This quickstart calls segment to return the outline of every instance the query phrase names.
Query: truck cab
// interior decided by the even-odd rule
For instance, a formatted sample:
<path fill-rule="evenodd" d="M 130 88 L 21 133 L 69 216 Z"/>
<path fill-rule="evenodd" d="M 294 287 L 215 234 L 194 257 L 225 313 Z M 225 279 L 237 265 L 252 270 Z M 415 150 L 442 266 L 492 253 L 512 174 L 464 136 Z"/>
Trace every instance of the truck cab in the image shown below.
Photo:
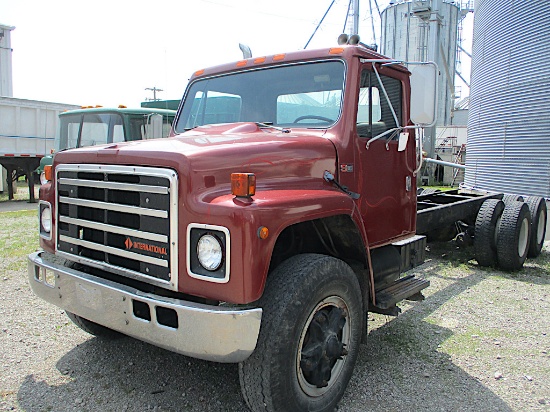
<path fill-rule="evenodd" d="M 168 136 L 176 113 L 176 110 L 138 108 L 132 109 L 123 107 L 113 108 L 95 107 L 97 108 L 85 108 L 63 112 L 59 114 L 60 126 L 54 144 L 54 152 L 81 147 L 120 142 L 156 138 Z M 53 153 L 43 157 L 37 170 L 41 177 L 41 182 L 44 182 L 43 170 L 46 165 L 51 165 L 53 161 Z"/>
<path fill-rule="evenodd" d="M 222 362 L 238 362 L 242 393 L 252 411 L 333 411 L 351 377 L 360 342 L 366 333 L 367 310 L 396 315 L 401 299 L 420 300 L 429 282 L 401 274 L 424 260 L 425 237 L 416 235 L 416 175 L 419 165 L 410 110 L 411 90 L 409 69 L 360 45 L 343 46 L 258 57 L 195 72 L 184 94 L 169 139 L 115 143 L 56 153 L 52 179 L 40 188 L 40 244 L 44 250 L 29 256 L 29 280 L 36 295 L 66 310 L 73 322 L 92 333 L 120 332 L 188 356 Z M 417 106 L 428 104 L 419 98 Z"/>

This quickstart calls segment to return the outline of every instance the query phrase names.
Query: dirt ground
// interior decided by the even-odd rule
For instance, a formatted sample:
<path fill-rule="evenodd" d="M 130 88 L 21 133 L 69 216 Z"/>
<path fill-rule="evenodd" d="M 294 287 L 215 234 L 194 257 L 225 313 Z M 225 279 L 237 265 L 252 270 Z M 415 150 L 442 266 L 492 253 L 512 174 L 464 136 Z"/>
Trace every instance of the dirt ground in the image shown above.
<path fill-rule="evenodd" d="M 546 242 L 543 254 L 535 260 L 529 260 L 522 272 L 508 273 L 478 267 L 469 249 L 459 250 L 451 244 L 431 244 L 427 262 L 415 272 L 432 282 L 424 301 L 402 304 L 403 313 L 396 318 L 369 314 L 369 333 L 366 345 L 361 347 L 354 374 L 338 411 L 550 411 L 550 242 Z M 86 334 L 71 323 L 61 310 L 38 299 L 30 291 L 26 274 L 26 255 L 38 247 L 36 236 L 36 211 L 0 213 L 1 274 L 0 305 L 0 340 L 2 361 L 0 368 L 0 409 L 22 411 L 246 411 L 239 389 L 237 365 L 217 364 L 184 357 L 127 337 L 113 341 L 105 341 Z"/>

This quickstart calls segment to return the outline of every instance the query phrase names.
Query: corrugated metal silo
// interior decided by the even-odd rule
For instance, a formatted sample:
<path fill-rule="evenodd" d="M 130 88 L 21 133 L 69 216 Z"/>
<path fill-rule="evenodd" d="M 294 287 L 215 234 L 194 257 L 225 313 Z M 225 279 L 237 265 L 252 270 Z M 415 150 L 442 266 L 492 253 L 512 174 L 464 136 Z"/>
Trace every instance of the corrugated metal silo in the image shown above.
<path fill-rule="evenodd" d="M 454 104 L 454 97 L 450 84 L 454 84 L 457 45 L 457 32 L 460 15 L 460 8 L 453 2 L 438 0 L 413 1 L 399 1 L 391 4 L 381 12 L 382 23 L 381 54 L 403 61 L 421 61 L 434 60 L 439 66 L 441 74 L 439 78 L 439 94 L 438 125 L 451 125 L 451 109 Z M 430 45 L 430 31 L 437 27 L 435 37 L 439 43 Z M 437 26 L 431 23 L 437 20 Z"/>
<path fill-rule="evenodd" d="M 547 2 L 538 0 L 526 0 L 519 2 L 496 2 L 492 0 L 477 0 L 475 12 L 469 117 L 468 126 L 468 147 L 465 182 L 467 186 L 493 191 L 550 197 L 550 64 L 550 46 L 550 9 Z"/>
<path fill-rule="evenodd" d="M 4 96 L 9 97 L 13 96 L 12 73 L 12 60 L 11 37 L 11 32 L 16 27 L 0 24 L 0 96 Z"/>

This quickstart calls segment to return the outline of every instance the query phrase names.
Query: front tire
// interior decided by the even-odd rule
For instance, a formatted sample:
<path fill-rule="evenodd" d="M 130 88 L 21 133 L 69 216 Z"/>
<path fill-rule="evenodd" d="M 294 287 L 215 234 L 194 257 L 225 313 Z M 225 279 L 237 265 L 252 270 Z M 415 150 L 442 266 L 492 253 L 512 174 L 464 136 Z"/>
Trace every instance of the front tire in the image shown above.
<path fill-rule="evenodd" d="M 84 331 L 90 334 L 102 339 L 109 340 L 117 339 L 123 336 L 121 333 L 98 324 L 73 313 L 66 311 L 66 313 L 70 320 L 77 326 Z"/>
<path fill-rule="evenodd" d="M 353 371 L 360 344 L 364 313 L 359 283 L 352 269 L 343 261 L 328 256 L 313 254 L 296 255 L 282 263 L 268 278 L 265 291 L 258 304 L 263 308 L 262 323 L 256 349 L 249 359 L 239 364 L 239 375 L 243 397 L 252 411 L 293 412 L 307 411 L 316 412 L 333 411 L 342 396 Z"/>

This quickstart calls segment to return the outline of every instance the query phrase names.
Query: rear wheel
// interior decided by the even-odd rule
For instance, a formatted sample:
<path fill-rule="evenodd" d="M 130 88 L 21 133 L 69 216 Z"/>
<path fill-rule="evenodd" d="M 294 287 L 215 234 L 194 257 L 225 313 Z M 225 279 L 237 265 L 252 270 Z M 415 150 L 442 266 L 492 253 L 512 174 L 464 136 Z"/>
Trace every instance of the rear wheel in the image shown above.
<path fill-rule="evenodd" d="M 481 266 L 497 266 L 497 229 L 503 212 L 505 207 L 504 203 L 500 200 L 496 199 L 489 199 L 484 201 L 477 215 L 475 224 L 474 241 L 474 247 L 476 259 Z"/>
<path fill-rule="evenodd" d="M 426 195 L 438 193 L 442 192 L 438 189 L 432 188 L 426 188 L 425 190 L 424 188 L 421 194 L 424 195 Z"/>
<path fill-rule="evenodd" d="M 531 219 L 528 204 L 516 201 L 506 204 L 498 229 L 497 240 L 497 254 L 499 267 L 504 270 L 513 271 L 521 269 L 527 256 L 529 247 L 531 223 Z"/>
<path fill-rule="evenodd" d="M 312 254 L 296 255 L 282 263 L 268 278 L 264 294 L 259 302 L 263 310 L 261 330 L 256 349 L 250 358 L 239 365 L 241 389 L 246 402 L 252 411 L 294 412 L 307 411 L 333 411 L 342 396 L 352 373 L 359 349 L 363 319 L 362 301 L 359 283 L 352 269 L 343 261 L 327 256 Z"/>
<path fill-rule="evenodd" d="M 115 339 L 119 338 L 123 336 L 122 334 L 116 331 L 103 326 L 96 323 L 88 320 L 70 312 L 66 311 L 67 315 L 72 322 L 85 332 L 103 339 Z"/>
<path fill-rule="evenodd" d="M 541 252 L 544 242 L 546 232 L 547 218 L 547 207 L 545 199 L 540 197 L 531 196 L 526 198 L 525 202 L 528 206 L 531 214 L 531 232 L 530 245 L 528 251 L 528 257 L 537 257 Z"/>
<path fill-rule="evenodd" d="M 502 200 L 505 204 L 507 204 L 513 202 L 523 202 L 524 200 L 523 196 L 514 194 L 504 194 Z"/>

